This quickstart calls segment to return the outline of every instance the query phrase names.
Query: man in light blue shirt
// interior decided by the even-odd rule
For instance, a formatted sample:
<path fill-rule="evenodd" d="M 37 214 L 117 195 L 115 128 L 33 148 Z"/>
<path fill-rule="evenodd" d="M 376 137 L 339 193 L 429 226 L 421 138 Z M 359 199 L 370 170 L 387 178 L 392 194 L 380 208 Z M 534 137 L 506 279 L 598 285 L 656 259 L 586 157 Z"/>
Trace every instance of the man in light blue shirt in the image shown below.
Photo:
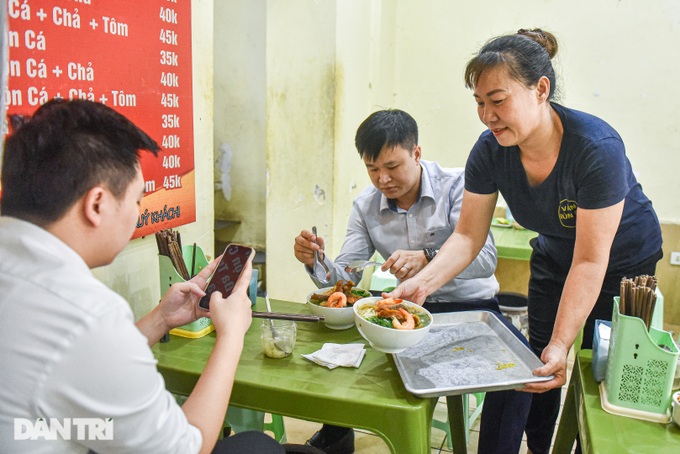
<path fill-rule="evenodd" d="M 340 279 L 357 281 L 361 280 L 362 272 L 349 273 L 345 267 L 354 260 L 369 260 L 377 250 L 386 260 L 381 268 L 402 281 L 416 275 L 436 254 L 438 249 L 454 231 L 461 209 L 464 187 L 464 169 L 443 169 L 437 163 L 421 160 L 422 151 L 418 143 L 418 129 L 415 120 L 407 113 L 400 110 L 382 110 L 372 114 L 359 126 L 355 139 L 355 145 L 365 165 L 372 183 L 355 200 L 350 214 L 345 241 L 338 257 L 333 261 L 323 254 L 324 239 L 304 229 L 296 238 L 294 248 L 296 258 L 303 263 L 317 287 L 324 286 L 313 275 L 314 251 L 320 252 L 331 273 L 330 286 Z M 497 253 L 490 232 L 483 249 L 463 273 L 427 297 L 424 307 L 433 312 L 487 309 L 500 313 L 496 297 L 499 287 L 494 274 L 497 263 Z M 488 394 L 485 400 L 480 431 L 479 452 L 518 452 L 531 398 L 513 391 L 502 391 Z M 330 454 L 348 454 L 354 452 L 354 437 L 351 429 L 326 425 L 306 443 Z"/>
<path fill-rule="evenodd" d="M 373 185 L 367 188 L 355 199 L 350 214 L 345 241 L 340 253 L 334 261 L 324 255 L 324 259 L 331 272 L 331 284 L 340 279 L 360 282 L 362 271 L 350 273 L 344 270 L 351 261 L 370 259 L 376 250 L 386 260 L 382 268 L 401 280 L 414 276 L 428 263 L 454 230 L 460 213 L 464 188 L 464 169 L 443 169 L 437 163 L 423 160 L 421 147 L 417 144 L 418 134 L 416 122 L 408 113 L 397 110 L 388 110 L 375 112 L 365 120 L 357 131 L 356 146 L 365 164 Z M 477 257 L 465 271 L 427 298 L 427 303 L 444 302 L 461 302 L 494 298 L 500 287 L 494 275 L 497 262 L 497 253 L 490 233 L 485 245 Z M 319 245 L 315 245 L 313 233 L 305 230 L 295 240 L 295 256 L 302 262 L 318 287 L 323 286 L 312 273 L 314 249 L 323 252 L 323 238 L 318 238 Z"/>

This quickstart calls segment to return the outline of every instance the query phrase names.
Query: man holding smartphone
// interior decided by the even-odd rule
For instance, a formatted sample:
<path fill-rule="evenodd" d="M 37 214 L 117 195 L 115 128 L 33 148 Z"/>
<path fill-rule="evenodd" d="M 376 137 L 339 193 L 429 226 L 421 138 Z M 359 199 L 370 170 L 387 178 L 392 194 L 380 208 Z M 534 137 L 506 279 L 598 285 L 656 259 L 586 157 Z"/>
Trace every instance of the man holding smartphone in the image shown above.
<path fill-rule="evenodd" d="M 331 273 L 331 286 L 339 279 L 359 282 L 363 272 L 348 272 L 345 268 L 352 261 L 370 259 L 376 251 L 387 259 L 381 267 L 402 281 L 411 278 L 427 265 L 455 229 L 461 209 L 464 187 L 464 169 L 444 169 L 435 162 L 422 160 L 422 150 L 418 142 L 417 122 L 406 112 L 394 109 L 377 111 L 364 120 L 356 132 L 355 143 L 372 183 L 354 200 L 342 249 L 334 261 L 321 254 Z M 466 270 L 427 298 L 424 307 L 433 313 L 483 309 L 495 311 L 503 322 L 496 297 L 499 287 L 494 274 L 497 262 L 497 253 L 490 233 L 482 250 Z M 484 402 L 478 452 L 518 452 L 531 399 L 513 391 L 489 393 Z M 326 425 L 306 442 L 328 454 L 348 454 L 354 452 L 354 432 L 350 429 Z M 318 238 L 305 229 L 295 239 L 294 254 L 303 264 L 317 286 L 323 285 L 314 277 L 312 270 L 314 251 L 323 252 L 323 238 Z M 517 336 L 526 341 L 517 330 L 510 326 Z"/>
<path fill-rule="evenodd" d="M 152 139 L 123 116 L 102 104 L 81 100 L 52 100 L 39 108 L 29 120 L 14 126 L 14 131 L 7 139 L 3 160 L 0 229 L 0 389 L 0 452 L 129 453 L 211 453 L 222 427 L 245 334 L 251 323 L 251 304 L 246 292 L 252 268 L 249 262 L 227 300 L 218 292 L 211 294 L 209 314 L 196 306 L 216 265 L 215 260 L 190 281 L 174 284 L 152 311 L 135 324 L 127 301 L 97 280 L 89 269 L 109 264 L 127 244 L 135 228 L 145 185 L 139 162 L 140 149 L 156 154 L 160 148 Z M 216 345 L 199 380 L 182 408 L 165 388 L 150 347 L 172 328 L 188 323 L 208 314 L 216 328 Z M 257 432 L 240 434 L 221 441 L 216 452 L 261 453 L 285 452 L 282 446 L 266 435 Z M 30 428 L 41 428 L 26 440 L 25 432 Z"/>

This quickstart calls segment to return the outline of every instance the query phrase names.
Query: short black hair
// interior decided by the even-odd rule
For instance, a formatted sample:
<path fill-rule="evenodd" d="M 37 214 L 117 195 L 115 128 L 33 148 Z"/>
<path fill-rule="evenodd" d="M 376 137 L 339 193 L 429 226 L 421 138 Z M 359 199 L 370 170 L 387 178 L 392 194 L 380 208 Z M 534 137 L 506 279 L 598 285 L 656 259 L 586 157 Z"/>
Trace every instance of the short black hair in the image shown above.
<path fill-rule="evenodd" d="M 377 159 L 384 146 L 391 147 L 400 145 L 411 152 L 418 143 L 418 129 L 417 124 L 413 117 L 404 111 L 396 109 L 389 109 L 375 112 L 365 119 L 358 128 L 355 137 L 355 145 L 359 154 L 363 158 L 365 155 L 371 163 Z"/>
<path fill-rule="evenodd" d="M 102 104 L 85 100 L 73 100 L 53 99 L 41 106 L 31 117 L 25 118 L 14 116 L 11 120 L 13 131 L 6 140 L 0 179 L 2 183 L 2 197 L 0 204 L 2 215 L 15 217 L 43 226 L 59 220 L 78 199 L 94 186 L 101 184 L 106 186 L 116 198 L 122 198 L 138 172 L 140 150 L 147 150 L 156 155 L 160 149 L 157 143 L 120 113 Z"/>

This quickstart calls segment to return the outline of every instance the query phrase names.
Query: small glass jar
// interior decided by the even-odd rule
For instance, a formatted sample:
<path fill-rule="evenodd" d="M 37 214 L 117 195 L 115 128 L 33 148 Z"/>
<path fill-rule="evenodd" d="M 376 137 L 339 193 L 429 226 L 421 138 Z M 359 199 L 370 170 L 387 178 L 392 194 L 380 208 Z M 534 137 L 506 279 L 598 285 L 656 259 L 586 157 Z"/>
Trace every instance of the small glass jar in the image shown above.
<path fill-rule="evenodd" d="M 676 363 L 676 367 L 672 387 L 673 390 L 680 390 L 680 355 L 679 355 Z M 678 350 L 680 350 L 680 340 L 676 341 L 674 341 Z"/>
<path fill-rule="evenodd" d="M 274 320 L 264 319 L 261 325 L 261 344 L 265 355 L 272 358 L 282 358 L 288 356 L 292 353 L 296 339 L 296 322 L 288 320 Z"/>
<path fill-rule="evenodd" d="M 671 403 L 672 417 L 673 421 L 679 426 L 680 426 L 680 391 L 676 391 L 672 396 L 672 405 Z"/>

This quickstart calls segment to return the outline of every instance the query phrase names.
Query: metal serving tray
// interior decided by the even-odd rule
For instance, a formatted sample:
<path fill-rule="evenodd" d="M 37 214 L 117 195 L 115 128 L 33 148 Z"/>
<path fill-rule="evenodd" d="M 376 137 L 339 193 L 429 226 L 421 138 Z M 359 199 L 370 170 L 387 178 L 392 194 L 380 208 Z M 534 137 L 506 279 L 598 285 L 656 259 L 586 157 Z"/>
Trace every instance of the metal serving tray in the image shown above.
<path fill-rule="evenodd" d="M 488 311 L 468 311 L 464 312 L 433 314 L 434 322 L 429 333 L 419 344 L 393 356 L 406 389 L 419 397 L 432 397 L 520 388 L 526 383 L 551 380 L 553 376 L 545 377 L 534 377 L 531 371 L 543 365 L 539 358 L 524 344 L 498 318 Z"/>

